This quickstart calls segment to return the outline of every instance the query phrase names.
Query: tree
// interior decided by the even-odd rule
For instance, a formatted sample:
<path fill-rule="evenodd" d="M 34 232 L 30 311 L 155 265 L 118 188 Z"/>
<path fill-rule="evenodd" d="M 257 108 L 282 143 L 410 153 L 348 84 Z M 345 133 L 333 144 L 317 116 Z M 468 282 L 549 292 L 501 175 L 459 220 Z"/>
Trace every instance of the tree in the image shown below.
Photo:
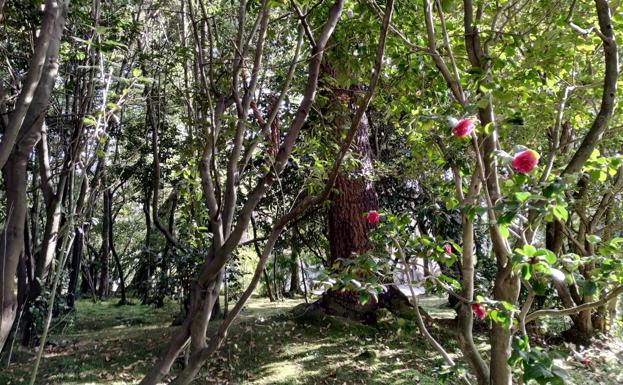
<path fill-rule="evenodd" d="M 26 173 L 27 161 L 43 132 L 44 120 L 49 103 L 49 98 L 58 69 L 58 58 L 60 43 L 65 22 L 66 3 L 50 0 L 45 3 L 43 21 L 26 81 L 14 110 L 5 124 L 5 133 L 0 144 L 0 164 L 5 173 L 7 206 L 10 210 L 2 235 L 0 245 L 2 260 L 2 303 L 0 319 L 0 346 L 4 346 L 14 321 L 17 308 L 15 280 L 18 262 L 24 246 L 24 229 L 27 205 L 26 186 L 27 182 Z"/>

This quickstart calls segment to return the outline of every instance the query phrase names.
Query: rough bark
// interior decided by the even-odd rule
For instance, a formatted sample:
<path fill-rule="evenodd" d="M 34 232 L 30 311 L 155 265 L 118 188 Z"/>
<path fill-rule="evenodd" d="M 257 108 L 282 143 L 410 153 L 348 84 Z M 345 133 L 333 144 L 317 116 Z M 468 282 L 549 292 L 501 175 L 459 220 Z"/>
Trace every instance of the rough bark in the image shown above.
<path fill-rule="evenodd" d="M 365 113 L 358 127 L 352 149 L 353 155 L 359 159 L 358 169 L 351 171 L 351 176 L 344 174 L 339 174 L 336 180 L 334 192 L 330 196 L 331 205 L 328 214 L 328 221 L 330 252 L 329 266 L 333 266 L 341 260 L 352 259 L 354 255 L 363 253 L 370 249 L 370 244 L 368 238 L 368 233 L 371 227 L 366 220 L 365 213 L 378 208 L 378 198 L 371 178 L 373 171 L 371 149 L 369 142 L 369 124 Z M 339 133 L 342 127 L 338 127 Z"/>
<path fill-rule="evenodd" d="M 351 148 L 351 152 L 358 161 L 356 168 L 337 175 L 334 188 L 329 198 L 331 203 L 328 213 L 328 238 L 330 247 L 329 266 L 337 272 L 341 269 L 344 261 L 353 259 L 369 250 L 371 246 L 367 235 L 372 226 L 367 222 L 366 213 L 378 208 L 378 198 L 372 179 L 373 171 L 371 147 L 369 141 L 369 123 L 365 112 L 359 123 Z M 359 294 L 350 292 L 341 292 L 330 290 L 324 294 L 320 302 L 321 306 L 330 314 L 366 321 L 374 319 L 375 305 L 372 301 L 365 305 L 360 304 Z M 349 101 L 349 108 L 354 107 L 355 103 L 353 96 L 341 91 L 336 91 L 333 97 L 334 102 L 338 104 L 340 99 Z M 338 135 L 342 133 L 344 122 L 337 119 L 333 123 Z"/>

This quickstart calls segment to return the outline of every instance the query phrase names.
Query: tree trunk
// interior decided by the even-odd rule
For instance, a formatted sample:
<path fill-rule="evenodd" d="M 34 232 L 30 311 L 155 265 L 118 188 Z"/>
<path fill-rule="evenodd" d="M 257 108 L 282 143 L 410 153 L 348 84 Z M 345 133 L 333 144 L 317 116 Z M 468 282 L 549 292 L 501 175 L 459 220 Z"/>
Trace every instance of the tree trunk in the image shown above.
<path fill-rule="evenodd" d="M 24 225 L 26 217 L 26 171 L 27 157 L 19 157 L 11 156 L 8 161 L 5 170 L 6 191 L 8 214 L 4 230 L 0 236 L 0 254 L 2 261 L 0 268 L 2 279 L 2 291 L 0 301 L 0 351 L 1 351 L 10 333 L 17 311 L 17 290 L 15 277 L 19 261 L 24 245 Z"/>
<path fill-rule="evenodd" d="M 460 348 L 464 356 L 476 377 L 479 385 L 489 385 L 489 369 L 475 346 L 473 338 L 473 316 L 471 306 L 461 302 L 458 311 L 458 340 Z M 461 273 L 461 285 L 462 287 L 461 296 L 469 301 L 473 301 L 474 297 L 474 280 L 475 272 L 474 268 L 475 264 L 474 251 L 474 224 L 472 219 L 470 219 L 469 214 L 462 214 L 463 234 L 462 256 Z"/>
<path fill-rule="evenodd" d="M 511 338 L 512 340 L 511 326 L 506 326 L 501 323 L 493 322 L 490 334 L 491 351 L 490 378 L 492 385 L 512 385 L 512 373 L 511 368 L 508 364 L 508 359 L 511 355 Z M 516 304 L 518 299 L 519 289 L 520 284 L 519 280 L 512 271 L 511 261 L 506 266 L 498 269 L 496 276 L 494 287 L 494 299 L 498 301 L 505 301 L 512 304 Z"/>
<path fill-rule="evenodd" d="M 296 242 L 293 238 L 291 248 L 290 275 L 290 279 L 289 296 L 294 297 L 301 292 L 300 288 L 299 269 L 299 249 L 297 244 L 296 246 Z"/>
<path fill-rule="evenodd" d="M 108 220 L 109 228 L 108 232 L 109 242 L 109 247 L 113 256 L 115 263 L 120 282 L 121 297 L 118 305 L 123 305 L 127 304 L 126 295 L 126 290 L 125 279 L 123 270 L 119 255 L 117 253 L 114 244 L 114 235 L 113 231 L 114 225 L 114 218 L 112 215 L 112 194 L 109 189 L 104 193 L 109 192 L 108 205 L 107 213 L 109 216 Z"/>
<path fill-rule="evenodd" d="M 371 227 L 367 222 L 365 214 L 370 211 L 378 208 L 378 200 L 374 185 L 370 178 L 373 173 L 372 156 L 369 141 L 369 127 L 367 115 L 364 114 L 358 127 L 353 144 L 353 153 L 359 160 L 357 169 L 350 172 L 357 177 L 353 177 L 343 174 L 338 175 L 334 189 L 330 196 L 331 205 L 328 214 L 328 222 L 330 251 L 329 266 L 333 266 L 341 260 L 353 259 L 353 254 L 360 254 L 370 250 L 370 244 L 368 238 L 368 233 Z M 342 128 L 338 121 L 337 128 Z"/>
<path fill-rule="evenodd" d="M 32 259 L 31 239 L 29 231 L 28 218 L 24 225 L 24 250 L 20 258 L 17 275 L 18 283 L 18 311 L 21 311 L 28 300 L 30 287 L 32 279 L 32 267 L 31 263 Z"/>
<path fill-rule="evenodd" d="M 5 226 L 1 234 L 0 247 L 0 271 L 2 278 L 2 292 L 0 296 L 0 350 L 2 350 L 13 324 L 15 318 L 17 305 L 17 297 L 15 279 L 20 256 L 24 246 L 24 228 L 27 206 L 27 199 L 26 192 L 27 180 L 26 176 L 28 159 L 40 137 L 44 119 L 48 108 L 50 96 L 58 70 L 58 53 L 65 20 L 65 10 L 62 4 L 54 0 L 46 0 L 44 20 L 53 21 L 53 28 L 42 29 L 39 36 L 35 55 L 41 54 L 40 49 L 45 49 L 45 57 L 43 69 L 34 93 L 27 98 L 31 101 L 26 114 L 18 117 L 12 115 L 10 124 L 14 124 L 13 118 L 20 120 L 20 130 L 4 169 L 5 173 L 6 192 L 8 213 Z M 40 48 L 39 42 L 44 40 L 50 41 Z"/>
<path fill-rule="evenodd" d="M 330 247 L 329 266 L 334 269 L 341 269 L 344 261 L 352 259 L 372 248 L 367 235 L 372 226 L 366 221 L 366 213 L 378 208 L 378 201 L 376 192 L 371 178 L 373 171 L 371 148 L 369 142 L 369 125 L 365 112 L 358 126 L 352 146 L 352 155 L 358 159 L 357 169 L 350 171 L 349 175 L 341 174 L 337 176 L 333 190 L 329 198 L 331 203 L 328 213 L 328 236 Z M 368 320 L 376 305 L 371 302 L 362 307 L 357 293 L 330 291 L 324 294 L 320 302 L 322 306 L 328 313 L 360 320 Z M 336 122 L 336 127 L 340 133 L 342 122 Z"/>
<path fill-rule="evenodd" d="M 84 244 L 84 229 L 80 226 L 75 227 L 75 236 L 72 248 L 72 255 L 69 272 L 69 282 L 67 296 L 67 304 L 70 309 L 74 309 L 76 296 L 78 279 L 80 275 Z"/>
<path fill-rule="evenodd" d="M 261 254 L 259 245 L 257 228 L 256 223 L 254 216 L 251 217 L 251 222 L 253 233 L 254 240 L 253 243 L 256 254 L 259 258 Z M 276 299 L 273 293 L 269 276 L 265 267 L 262 273 L 263 275 L 267 292 L 270 302 L 275 302 Z"/>
<path fill-rule="evenodd" d="M 107 297 L 109 290 L 109 272 L 110 238 L 109 234 L 110 228 L 110 220 L 111 216 L 110 209 L 110 204 L 111 194 L 109 188 L 103 191 L 103 212 L 102 235 L 102 242 L 100 258 L 100 272 L 98 292 L 98 296 L 101 298 Z"/>

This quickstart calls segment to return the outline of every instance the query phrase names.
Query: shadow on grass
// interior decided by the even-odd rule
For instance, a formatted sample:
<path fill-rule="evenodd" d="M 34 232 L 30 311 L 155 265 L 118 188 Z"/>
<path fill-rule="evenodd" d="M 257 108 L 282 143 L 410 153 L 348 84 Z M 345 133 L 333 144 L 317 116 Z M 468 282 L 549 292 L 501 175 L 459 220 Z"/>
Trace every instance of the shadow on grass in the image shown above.
<path fill-rule="evenodd" d="M 335 323 L 315 325 L 298 324 L 284 314 L 266 320 L 244 323 L 232 330 L 231 337 L 197 380 L 196 384 L 209 384 L 222 383 L 263 385 L 267 384 L 284 385 L 298 384 L 302 385 L 325 384 L 346 385 L 365 384 L 437 384 L 436 371 L 439 367 L 435 352 L 420 338 L 394 331 L 382 331 L 371 327 L 349 324 L 340 325 Z"/>
<path fill-rule="evenodd" d="M 366 384 L 436 384 L 435 370 L 439 367 L 435 352 L 422 340 L 401 331 L 385 331 L 356 324 L 299 324 L 290 319 L 289 310 L 303 300 L 299 299 L 271 303 L 265 299 L 253 298 L 230 331 L 228 340 L 193 384 L 252 384 L 256 385 L 325 384 L 345 385 Z M 178 305 L 171 303 L 161 309 L 140 305 L 117 307 L 115 299 L 95 304 L 80 300 L 72 322 L 63 330 L 54 330 L 49 340 L 54 344 L 46 353 L 40 369 L 37 384 L 104 384 L 119 385 L 136 384 L 143 376 L 174 331 L 170 324 L 179 311 Z M 19 349 L 16 355 L 17 363 L 0 373 L 0 384 L 22 384 L 28 382 L 34 356 L 34 350 Z M 173 366 L 173 374 L 182 369 L 182 358 Z M 210 331 L 215 332 L 219 321 L 211 323 Z"/>

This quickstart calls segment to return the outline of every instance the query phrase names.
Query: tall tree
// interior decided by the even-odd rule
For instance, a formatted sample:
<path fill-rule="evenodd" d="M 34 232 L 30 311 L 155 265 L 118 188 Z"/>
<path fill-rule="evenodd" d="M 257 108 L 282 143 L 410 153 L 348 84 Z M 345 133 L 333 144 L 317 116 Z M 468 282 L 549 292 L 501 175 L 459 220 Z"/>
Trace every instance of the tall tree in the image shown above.
<path fill-rule="evenodd" d="M 65 16 L 68 3 L 55 0 L 48 0 L 45 4 L 43 20 L 28 78 L 18 100 L 16 108 L 9 118 L 7 129 L 0 145 L 0 164 L 4 167 L 8 215 L 5 226 L 1 235 L 0 246 L 2 285 L 0 309 L 0 348 L 4 346 L 14 321 L 17 309 L 15 278 L 18 262 L 24 246 L 24 229 L 27 205 L 26 187 L 27 179 L 26 175 L 28 160 L 36 144 L 41 137 L 51 92 L 57 75 L 60 43 L 65 23 Z"/>

